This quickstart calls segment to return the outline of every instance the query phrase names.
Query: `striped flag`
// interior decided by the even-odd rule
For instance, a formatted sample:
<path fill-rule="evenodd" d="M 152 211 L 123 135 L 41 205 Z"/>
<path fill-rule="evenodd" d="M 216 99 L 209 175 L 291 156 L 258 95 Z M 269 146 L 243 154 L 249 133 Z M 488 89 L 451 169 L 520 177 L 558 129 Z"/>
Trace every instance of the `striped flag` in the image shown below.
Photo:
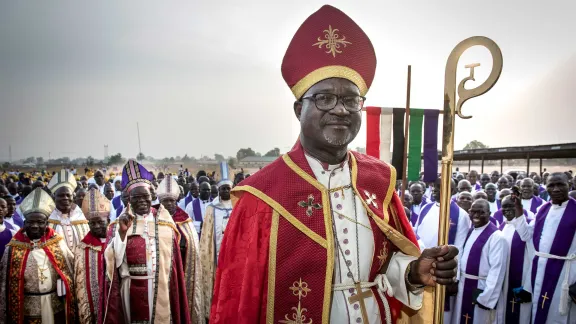
<path fill-rule="evenodd" d="M 404 135 L 404 129 L 405 109 L 401 108 L 367 107 L 367 134 L 366 153 L 392 164 L 397 171 L 399 181 L 403 174 L 405 140 Z M 408 181 L 419 180 L 422 166 L 422 147 L 424 143 L 423 159 L 424 163 L 424 182 L 433 182 L 437 178 L 438 166 L 437 140 L 438 132 L 438 122 L 439 110 L 421 109 L 410 109 L 407 164 Z M 393 145 L 392 154 L 390 150 L 391 142 Z"/>

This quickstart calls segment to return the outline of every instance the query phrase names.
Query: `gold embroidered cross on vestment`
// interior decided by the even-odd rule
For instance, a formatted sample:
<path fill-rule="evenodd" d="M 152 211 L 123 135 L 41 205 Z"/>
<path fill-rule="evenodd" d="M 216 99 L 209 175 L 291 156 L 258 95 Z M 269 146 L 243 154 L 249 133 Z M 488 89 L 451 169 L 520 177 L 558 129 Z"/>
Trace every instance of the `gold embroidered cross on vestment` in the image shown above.
<path fill-rule="evenodd" d="M 367 205 L 371 205 L 371 203 L 374 208 L 378 209 L 378 204 L 377 206 L 376 200 L 377 198 L 375 194 L 370 194 L 368 191 L 364 190 L 364 193 L 366 197 L 366 201 Z"/>

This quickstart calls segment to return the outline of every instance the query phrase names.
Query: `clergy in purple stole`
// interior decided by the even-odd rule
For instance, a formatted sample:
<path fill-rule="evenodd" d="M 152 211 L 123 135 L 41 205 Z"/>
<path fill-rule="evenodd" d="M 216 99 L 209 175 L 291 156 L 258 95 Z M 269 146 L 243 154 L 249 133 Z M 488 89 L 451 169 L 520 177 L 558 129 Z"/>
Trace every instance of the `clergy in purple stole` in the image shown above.
<path fill-rule="evenodd" d="M 520 324 L 525 323 L 530 323 L 532 302 L 531 304 L 530 281 L 531 265 L 534 252 L 532 244 L 527 244 L 521 239 L 514 226 L 508 222 L 514 219 L 515 215 L 515 209 L 514 202 L 509 195 L 502 199 L 502 208 L 497 212 L 502 219 L 506 214 L 506 221 L 503 220 L 499 228 L 508 244 L 508 251 L 509 257 L 507 270 L 503 288 L 497 307 L 498 317 L 498 323 Z M 528 217 L 528 212 L 524 210 L 524 215 L 529 222 L 533 221 L 533 216 Z"/>
<path fill-rule="evenodd" d="M 508 253 L 506 242 L 494 224 L 489 221 L 490 215 L 490 208 L 488 202 L 483 199 L 478 199 L 472 205 L 469 213 L 473 226 L 469 231 L 462 253 L 460 261 L 460 280 L 458 284 L 458 293 L 452 323 L 470 324 L 475 323 L 497 323 L 496 309 L 504 282 Z"/>
<path fill-rule="evenodd" d="M 430 201 L 424 196 L 424 189 L 420 183 L 413 183 L 410 187 L 410 193 L 413 198 L 413 203 L 410 208 L 411 213 L 410 216 L 410 222 L 413 227 L 415 226 L 423 207 Z"/>
<path fill-rule="evenodd" d="M 576 267 L 574 263 L 576 259 L 576 201 L 568 197 L 568 179 L 564 173 L 553 173 L 548 177 L 546 185 L 551 201 L 544 204 L 539 210 L 534 221 L 528 224 L 523 216 L 517 217 L 511 222 L 515 227 L 522 240 L 532 243 L 536 252 L 532 264 L 531 276 L 532 296 L 532 323 L 574 323 L 576 319 L 576 306 L 570 299 L 568 295 L 569 288 L 574 286 L 576 282 Z"/>
<path fill-rule="evenodd" d="M 4 216 L 7 211 L 7 205 L 4 199 L 0 198 L 0 259 L 4 252 L 6 246 L 10 241 L 17 231 L 12 225 L 4 221 Z"/>
<path fill-rule="evenodd" d="M 104 294 L 103 323 L 191 323 L 179 245 L 180 236 L 172 218 L 167 210 L 161 206 L 157 211 L 151 208 L 152 200 L 150 190 L 152 175 L 142 166 L 131 159 L 124 167 L 122 184 L 129 195 L 129 205 L 121 216 L 109 226 L 105 253 L 106 271 L 106 280 L 109 284 L 108 291 Z M 116 311 L 122 309 L 121 313 Z"/>
<path fill-rule="evenodd" d="M 200 186 L 200 192 L 198 197 L 193 200 L 186 208 L 185 210 L 192 220 L 197 232 L 199 237 L 201 237 L 201 230 L 204 219 L 206 208 L 210 203 L 212 201 L 211 196 L 211 187 L 209 183 L 203 182 Z"/>
<path fill-rule="evenodd" d="M 537 214 L 538 209 L 546 202 L 539 197 L 534 195 L 534 181 L 529 178 L 524 178 L 521 183 L 521 195 L 523 208 L 530 211 L 534 214 Z"/>

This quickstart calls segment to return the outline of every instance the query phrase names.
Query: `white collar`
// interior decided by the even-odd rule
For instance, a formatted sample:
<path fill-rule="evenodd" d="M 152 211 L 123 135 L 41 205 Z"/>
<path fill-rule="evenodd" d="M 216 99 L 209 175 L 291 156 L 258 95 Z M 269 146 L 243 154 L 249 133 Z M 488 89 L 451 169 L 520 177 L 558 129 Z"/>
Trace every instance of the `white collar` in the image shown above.
<path fill-rule="evenodd" d="M 569 199 L 565 201 L 559 205 L 555 204 L 554 205 L 551 201 L 551 208 L 556 209 L 562 209 L 566 208 L 567 205 L 570 200 L 571 199 Z"/>
<path fill-rule="evenodd" d="M 488 223 L 483 226 L 482 226 L 478 228 L 474 227 L 474 231 L 481 231 L 485 229 L 490 223 L 490 221 L 488 221 Z"/>

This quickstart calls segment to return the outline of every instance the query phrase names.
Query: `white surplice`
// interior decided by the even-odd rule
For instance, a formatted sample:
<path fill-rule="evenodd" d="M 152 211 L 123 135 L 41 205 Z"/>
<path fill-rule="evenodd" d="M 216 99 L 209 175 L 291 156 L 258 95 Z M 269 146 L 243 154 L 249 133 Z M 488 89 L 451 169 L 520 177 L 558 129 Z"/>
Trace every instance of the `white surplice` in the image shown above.
<path fill-rule="evenodd" d="M 368 215 L 359 198 L 354 195 L 351 187 L 330 194 L 331 205 L 334 215 L 335 238 L 339 243 L 345 255 L 341 254 L 337 245 L 334 272 L 334 284 L 340 284 L 353 285 L 355 280 L 368 283 L 370 268 L 373 259 L 374 243 L 372 231 Z M 422 306 L 422 294 L 413 294 L 407 290 L 404 278 L 406 269 L 410 262 L 417 259 L 397 251 L 392 257 L 386 275 L 394 291 L 394 297 L 405 305 L 416 310 Z M 330 320 L 331 324 L 357 323 L 363 320 L 359 303 L 350 304 L 347 299 L 355 293 L 355 289 L 348 289 L 333 292 Z M 351 182 L 349 165 L 347 161 L 341 165 L 328 166 L 329 172 L 325 170 L 320 162 L 306 155 L 307 160 L 317 180 L 328 189 L 349 186 Z M 386 319 L 381 317 L 376 298 L 372 297 L 364 299 L 370 323 L 386 323 Z M 357 217 L 358 226 L 346 218 L 354 219 Z M 351 278 L 348 273 L 348 266 L 352 274 Z"/>
<path fill-rule="evenodd" d="M 528 211 L 531 211 L 532 202 L 535 198 L 536 199 L 534 195 L 532 198 L 528 199 L 522 199 L 521 201 L 524 209 Z M 538 206 L 536 210 L 537 210 L 542 206 L 545 201 L 542 201 L 542 204 Z"/>
<path fill-rule="evenodd" d="M 119 225 L 111 245 L 110 243 L 106 249 L 113 249 L 115 257 L 115 263 L 119 271 L 121 282 L 121 295 L 125 319 L 126 323 L 130 323 L 130 295 L 129 297 L 131 277 L 126 257 L 126 247 L 129 234 L 127 233 L 124 241 L 120 240 Z M 151 212 L 147 215 L 143 216 L 136 214 L 136 218 L 133 222 L 144 219 L 146 224 L 145 231 L 145 239 L 147 243 L 147 259 L 146 264 L 148 275 L 146 279 L 142 276 L 134 280 L 148 280 L 148 301 L 153 301 L 156 266 L 156 239 L 153 234 L 154 228 L 154 217 Z M 149 302 L 149 318 L 152 318 L 152 314 L 154 303 Z"/>
<path fill-rule="evenodd" d="M 197 232 L 198 233 L 202 232 L 201 231 L 202 222 L 198 221 L 195 220 L 194 209 L 194 200 L 192 200 L 188 205 L 185 210 L 185 211 L 190 217 L 192 219 Z M 206 211 L 206 207 L 211 203 L 210 200 L 203 200 L 199 198 L 196 198 L 200 200 L 200 204 L 202 219 L 204 219 L 205 211 Z"/>
<path fill-rule="evenodd" d="M 230 200 L 225 201 L 219 199 L 212 203 L 214 210 L 214 227 L 215 231 L 214 235 L 216 246 L 216 258 L 218 258 L 222 241 L 224 236 L 225 230 L 230 219 L 230 216 L 232 212 L 232 201 Z"/>
<path fill-rule="evenodd" d="M 506 240 L 502 236 L 500 231 L 495 231 L 489 238 L 482 249 L 478 277 L 482 278 L 478 282 L 477 288 L 484 291 L 477 297 L 477 302 L 492 310 L 484 310 L 477 306 L 474 308 L 473 323 L 497 323 L 496 308 L 501 293 L 506 271 L 508 252 Z M 460 323 L 462 318 L 461 310 L 463 297 L 462 294 L 464 289 L 466 269 L 472 246 L 476 241 L 480 234 L 487 228 L 490 223 L 481 227 L 473 229 L 462 251 L 459 265 L 460 275 L 458 290 L 452 323 Z"/>
<path fill-rule="evenodd" d="M 526 244 L 524 255 L 522 278 L 522 286 L 526 291 L 531 291 L 530 286 L 532 263 L 532 261 L 534 254 L 533 244 Z M 513 307 L 509 300 L 507 300 L 508 294 L 508 280 L 509 273 L 508 269 L 506 272 L 503 289 L 497 306 L 498 323 L 505 323 L 506 315 L 506 311 L 508 307 Z M 510 266 L 510 256 L 513 252 L 518 253 L 518 251 L 511 251 L 512 240 L 516 231 L 515 227 L 506 220 L 505 221 L 506 224 L 501 232 L 502 236 L 506 241 L 508 250 L 507 270 Z M 527 303 L 519 304 L 515 303 L 514 308 L 520 310 L 520 318 L 519 323 L 530 323 L 532 303 Z M 533 213 L 528 212 L 533 217 Z"/>
<path fill-rule="evenodd" d="M 553 298 L 545 301 L 551 303 L 547 319 L 547 323 L 562 324 L 571 324 L 576 322 L 576 306 L 568 297 L 568 311 L 566 315 L 562 315 L 559 310 L 562 284 L 566 274 L 568 261 L 565 261 L 564 266 L 560 274 Z M 552 204 L 545 219 L 539 245 L 539 252 L 545 253 L 549 253 L 555 238 L 557 230 L 569 200 L 559 205 Z M 548 259 L 541 256 L 538 260 L 535 284 L 532 288 L 532 320 L 534 321 L 537 308 L 541 305 L 543 300 L 542 296 L 546 293 L 541 291 L 547 263 Z M 521 238 L 533 247 L 533 239 L 535 220 L 529 224 L 527 223 L 524 214 L 511 222 L 515 227 Z M 572 261 L 569 274 L 568 281 L 569 285 L 576 283 L 576 261 Z M 572 241 L 567 255 L 576 255 L 576 234 Z"/>
<path fill-rule="evenodd" d="M 88 232 L 89 228 L 87 223 L 82 225 L 73 225 L 72 222 L 81 221 L 87 221 L 80 207 L 75 205 L 75 208 L 71 210 L 69 216 L 68 214 L 64 214 L 59 210 L 56 207 L 50 216 L 48 220 L 54 220 L 60 222 L 59 224 L 55 225 L 54 231 L 63 237 L 66 244 L 71 251 L 74 251 L 75 246 L 81 241 Z M 79 226 L 84 226 L 85 232 L 78 231 Z"/>
<path fill-rule="evenodd" d="M 490 208 L 490 212 L 492 216 L 498 211 L 497 199 L 496 199 L 492 202 L 488 201 Z"/>
<path fill-rule="evenodd" d="M 439 202 L 433 202 L 431 208 L 425 216 L 419 215 L 420 218 L 424 217 L 420 225 L 416 224 L 415 232 L 419 237 L 425 247 L 433 247 L 438 245 L 438 230 L 440 207 Z M 469 229 L 471 225 L 471 221 L 467 212 L 461 208 L 459 208 L 458 222 L 455 240 L 453 245 L 457 247 L 461 251 Z M 449 298 L 450 310 L 444 312 L 444 322 L 450 324 L 455 303 L 455 297 L 453 296 Z M 456 277 L 459 278 L 459 273 Z"/>

